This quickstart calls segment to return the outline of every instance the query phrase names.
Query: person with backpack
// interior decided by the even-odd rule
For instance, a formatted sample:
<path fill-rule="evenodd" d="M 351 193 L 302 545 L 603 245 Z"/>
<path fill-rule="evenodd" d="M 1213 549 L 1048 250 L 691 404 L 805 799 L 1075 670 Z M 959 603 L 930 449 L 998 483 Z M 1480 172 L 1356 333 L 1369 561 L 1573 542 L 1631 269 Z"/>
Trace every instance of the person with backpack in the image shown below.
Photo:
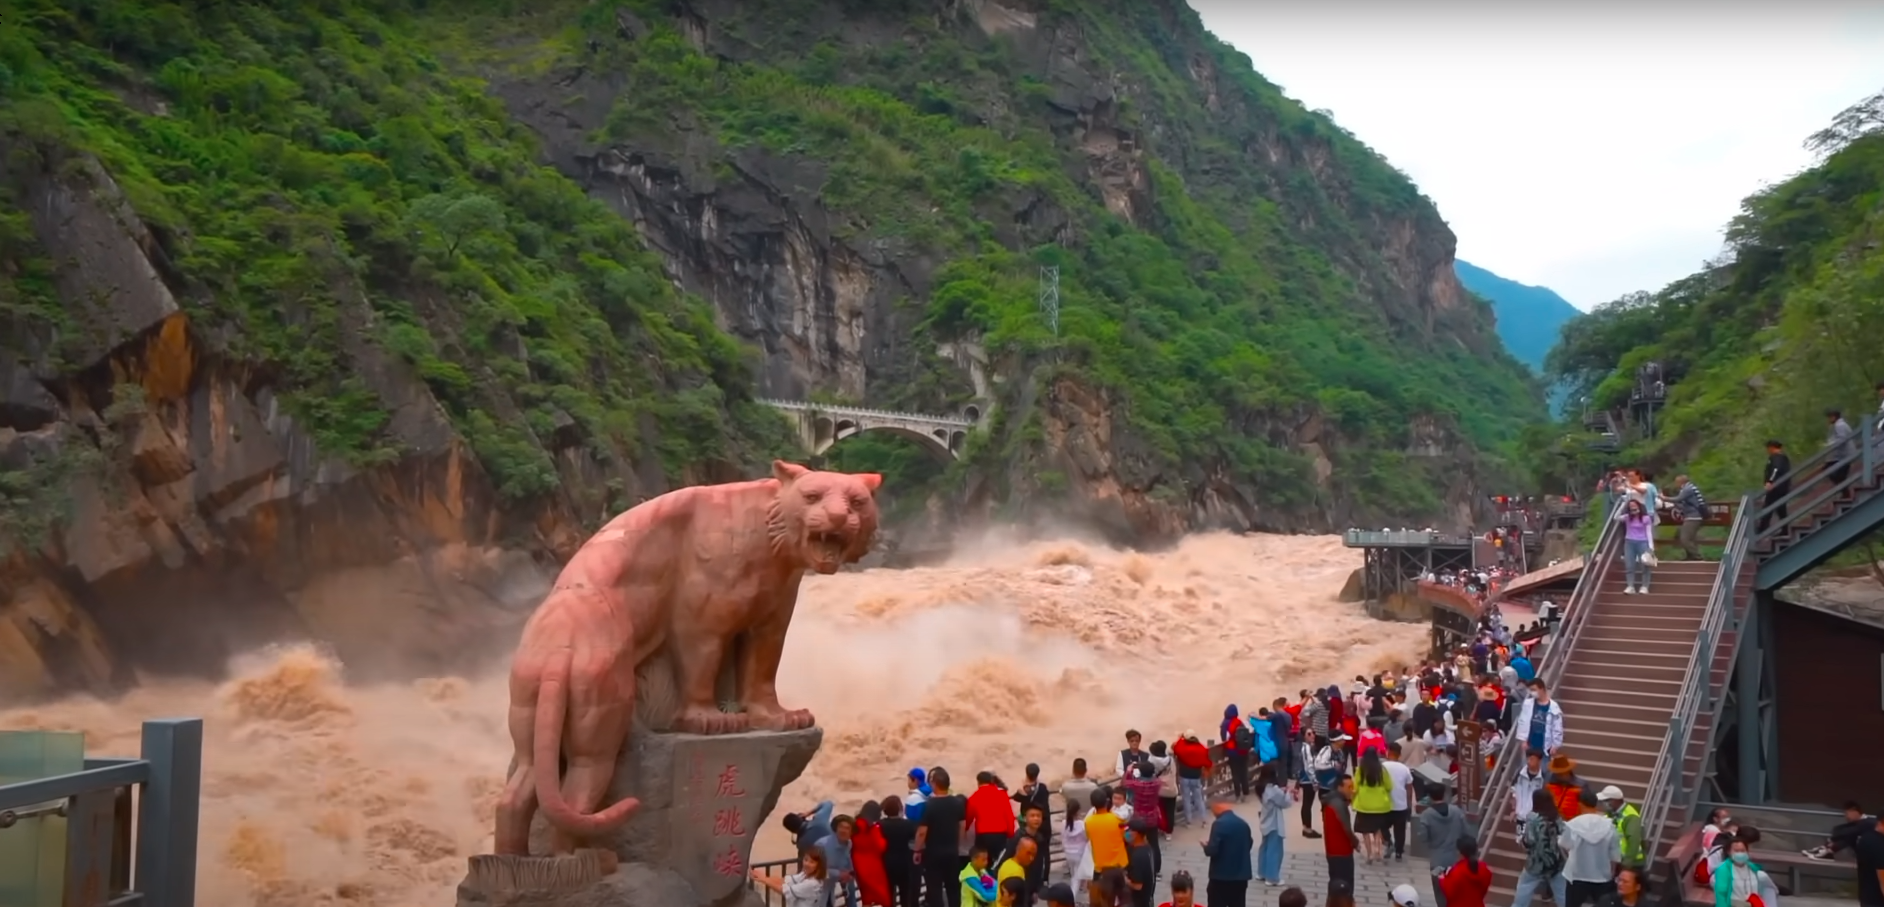
<path fill-rule="evenodd" d="M 1531 814 L 1527 817 L 1520 840 L 1526 852 L 1525 865 L 1518 878 L 1511 907 L 1528 907 L 1539 884 L 1547 885 L 1556 905 L 1567 904 L 1567 883 L 1562 873 L 1566 854 L 1560 839 L 1562 824 L 1556 801 L 1546 790 L 1534 792 Z"/>
<path fill-rule="evenodd" d="M 1254 736 L 1247 723 L 1241 719 L 1237 705 L 1231 704 L 1225 708 L 1223 721 L 1220 727 L 1220 738 L 1224 741 L 1225 758 L 1231 770 L 1233 796 L 1239 802 L 1245 799 L 1249 789 L 1249 757 L 1254 749 Z"/>

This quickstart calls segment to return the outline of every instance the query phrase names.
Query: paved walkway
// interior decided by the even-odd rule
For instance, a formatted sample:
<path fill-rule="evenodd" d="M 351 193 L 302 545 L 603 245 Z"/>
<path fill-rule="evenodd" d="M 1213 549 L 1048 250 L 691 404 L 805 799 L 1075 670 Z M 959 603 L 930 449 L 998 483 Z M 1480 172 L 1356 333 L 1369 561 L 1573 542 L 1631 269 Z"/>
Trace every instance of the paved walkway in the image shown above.
<path fill-rule="evenodd" d="M 1428 860 L 1409 855 L 1404 861 L 1389 861 L 1372 865 L 1356 860 L 1355 874 L 1357 907 L 1390 907 L 1389 892 L 1399 884 L 1413 883 L 1421 893 L 1422 905 L 1433 905 Z M 1301 837 L 1298 806 L 1289 810 L 1283 869 L 1284 886 L 1301 887 L 1313 906 L 1324 902 L 1328 879 L 1322 840 Z M 1163 842 L 1164 868 L 1154 905 L 1170 901 L 1168 878 L 1179 869 L 1188 870 L 1197 881 L 1197 900 L 1205 901 L 1204 886 L 1208 877 L 1208 861 L 1200 846 L 1207 836 L 1205 829 L 1178 827 L 1170 841 Z M 1253 880 L 1247 899 L 1248 907 L 1274 907 L 1282 888 L 1272 888 Z M 1253 831 L 1258 825 L 1259 811 L 1253 801 L 1238 806 L 1236 812 L 1250 823 Z"/>

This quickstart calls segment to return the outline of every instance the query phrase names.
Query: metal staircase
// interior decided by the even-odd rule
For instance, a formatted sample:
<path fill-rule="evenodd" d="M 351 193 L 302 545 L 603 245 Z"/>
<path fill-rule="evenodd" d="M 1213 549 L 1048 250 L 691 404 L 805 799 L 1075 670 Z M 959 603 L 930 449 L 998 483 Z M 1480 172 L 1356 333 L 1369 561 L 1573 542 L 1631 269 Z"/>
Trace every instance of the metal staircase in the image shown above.
<path fill-rule="evenodd" d="M 1878 446 L 1884 439 L 1874 419 L 1866 418 L 1857 434 L 1859 455 L 1843 464 L 1846 473 L 1838 477 L 1832 449 L 1823 449 L 1793 468 L 1794 487 L 1780 499 L 1760 502 L 1752 538 L 1752 552 L 1758 563 L 1755 586 L 1762 591 L 1781 587 L 1884 524 L 1884 497 L 1879 472 L 1884 465 L 1884 452 Z M 1759 529 L 1759 520 L 1769 520 L 1769 525 Z"/>
<path fill-rule="evenodd" d="M 1732 670 L 1734 615 L 1743 613 L 1750 567 L 1744 561 L 1750 516 L 1743 509 L 1722 563 L 1666 562 L 1656 568 L 1651 594 L 1622 595 L 1621 534 L 1616 520 L 1608 519 L 1558 633 L 1549 640 L 1539 673 L 1566 712 L 1564 752 L 1578 762 L 1578 775 L 1594 787 L 1617 785 L 1642 812 L 1646 852 L 1659 858 L 1687 821 L 1709 762 L 1709 745 Z M 1524 741 L 1515 731 L 1506 743 L 1478 806 L 1480 847 L 1494 870 L 1495 901 L 1512 897 L 1524 857 L 1515 840 L 1510 790 L 1523 757 Z"/>

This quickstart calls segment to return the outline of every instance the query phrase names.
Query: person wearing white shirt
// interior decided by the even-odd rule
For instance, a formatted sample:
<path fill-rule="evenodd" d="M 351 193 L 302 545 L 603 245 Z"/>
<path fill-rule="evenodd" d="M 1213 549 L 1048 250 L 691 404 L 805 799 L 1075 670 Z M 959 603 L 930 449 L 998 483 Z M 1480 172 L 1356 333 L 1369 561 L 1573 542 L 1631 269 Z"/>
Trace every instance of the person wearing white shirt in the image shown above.
<path fill-rule="evenodd" d="M 1416 799 L 1412 791 L 1413 777 L 1412 769 L 1401 761 L 1402 747 L 1397 741 L 1388 745 L 1388 760 L 1382 764 L 1390 780 L 1391 810 L 1389 817 L 1389 842 L 1394 860 L 1404 860 L 1407 831 L 1411 816 L 1411 805 Z"/>

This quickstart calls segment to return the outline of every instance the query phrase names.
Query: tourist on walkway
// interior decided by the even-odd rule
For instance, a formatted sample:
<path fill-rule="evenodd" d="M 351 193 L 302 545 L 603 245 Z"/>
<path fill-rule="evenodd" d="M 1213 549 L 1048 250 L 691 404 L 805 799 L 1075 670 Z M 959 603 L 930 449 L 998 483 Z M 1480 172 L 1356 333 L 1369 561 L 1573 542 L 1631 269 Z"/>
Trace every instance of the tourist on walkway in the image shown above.
<path fill-rule="evenodd" d="M 976 844 L 971 850 L 967 864 L 957 874 L 957 887 L 958 907 L 990 907 L 996 900 L 998 892 L 995 878 L 988 872 L 989 850 Z"/>
<path fill-rule="evenodd" d="M 1616 518 L 1623 523 L 1624 531 L 1623 557 L 1625 570 L 1625 594 L 1647 593 L 1653 568 L 1652 538 L 1654 518 L 1641 501 L 1631 497 Z"/>
<path fill-rule="evenodd" d="M 1254 745 L 1253 733 L 1239 715 L 1238 707 L 1231 703 L 1225 709 L 1219 732 L 1225 759 L 1230 769 L 1232 784 L 1232 794 L 1239 802 L 1247 795 L 1249 784 L 1249 758 Z"/>
<path fill-rule="evenodd" d="M 1560 752 L 1553 756 L 1549 764 L 1545 789 L 1555 804 L 1558 816 L 1564 821 L 1570 821 L 1584 812 L 1583 802 L 1588 784 L 1576 774 L 1576 761 Z"/>
<path fill-rule="evenodd" d="M 1019 857 L 1023 845 L 1031 844 L 1037 856 L 1030 861 L 1019 863 L 1025 870 L 1025 880 L 1028 886 L 1023 904 L 1031 904 L 1037 892 L 1043 888 L 1047 880 L 1050 859 L 1046 855 L 1050 853 L 1052 832 L 1044 811 L 1039 805 L 1029 804 L 1023 811 L 1019 828 L 1009 840 L 997 860 L 997 865 L 1005 867 L 1006 863 Z"/>
<path fill-rule="evenodd" d="M 1449 791 L 1443 786 L 1439 786 L 1433 792 L 1429 805 L 1420 813 L 1418 825 L 1419 833 L 1428 853 L 1438 907 L 1446 907 L 1447 899 L 1439 879 L 1451 870 L 1444 862 L 1443 855 L 1461 851 L 1459 844 L 1468 838 L 1464 810 L 1448 802 Z M 1476 846 L 1472 855 L 1476 859 Z"/>
<path fill-rule="evenodd" d="M 882 810 L 881 804 L 873 801 L 865 801 L 856 819 L 856 830 L 852 842 L 852 857 L 857 887 L 862 899 L 858 905 L 888 905 L 892 903 L 885 858 L 888 844 L 881 828 Z"/>
<path fill-rule="evenodd" d="M 1565 856 L 1560 840 L 1562 826 L 1557 805 L 1548 792 L 1539 790 L 1534 796 L 1531 813 L 1525 821 L 1521 842 L 1526 852 L 1525 865 L 1517 881 L 1512 907 L 1527 907 L 1540 884 L 1548 887 L 1556 904 L 1565 905 L 1567 896 L 1565 879 L 1562 874 Z"/>
<path fill-rule="evenodd" d="M 1030 763 L 1025 766 L 1025 782 L 1020 789 L 1011 795 L 1011 799 L 1016 805 L 1016 810 L 1022 817 L 1030 806 L 1039 808 L 1044 815 L 1051 811 L 1051 790 L 1039 780 L 1041 768 L 1037 763 Z"/>
<path fill-rule="evenodd" d="M 1834 485 L 1844 481 L 1848 474 L 1852 461 L 1857 458 L 1860 452 L 1858 440 L 1853 430 L 1843 417 L 1840 410 L 1835 408 L 1824 411 L 1828 427 L 1825 448 L 1830 451 L 1828 478 Z"/>
<path fill-rule="evenodd" d="M 1204 781 L 1212 767 L 1209 749 L 1197 737 L 1194 731 L 1186 730 L 1173 747 L 1182 812 L 1182 825 L 1206 824 Z"/>
<path fill-rule="evenodd" d="M 1768 440 L 1766 444 L 1767 460 L 1763 476 L 1764 493 L 1761 500 L 1761 511 L 1777 506 L 1773 513 L 1761 515 L 1756 525 L 1756 532 L 1764 532 L 1775 515 L 1783 526 L 1788 516 L 1788 506 L 1782 502 L 1791 491 L 1792 475 L 1792 465 L 1781 440 Z"/>
<path fill-rule="evenodd" d="M 1698 533 L 1707 515 L 1707 503 L 1699 488 L 1686 474 L 1676 476 L 1677 493 L 1670 504 L 1676 516 L 1680 521 L 1677 538 L 1687 560 L 1702 561 L 1703 556 L 1698 544 Z"/>
<path fill-rule="evenodd" d="M 1600 808 L 1596 793 L 1586 788 L 1580 794 L 1581 814 L 1565 823 L 1563 837 L 1568 849 L 1562 873 L 1566 884 L 1567 900 L 1559 907 L 1581 907 L 1594 903 L 1613 889 L 1613 877 L 1621 865 L 1620 838 L 1612 821 Z"/>
<path fill-rule="evenodd" d="M 927 780 L 927 773 L 922 767 L 910 768 L 907 774 L 907 791 L 902 795 L 903 813 L 911 822 L 921 822 L 925 800 L 934 792 Z"/>
<path fill-rule="evenodd" d="M 816 844 L 825 853 L 827 874 L 826 884 L 827 892 L 826 903 L 832 903 L 837 896 L 837 890 L 841 887 L 846 904 L 861 905 L 860 893 L 856 876 L 853 854 L 853 838 L 857 827 L 851 816 L 839 815 L 831 820 L 831 833 Z"/>
<path fill-rule="evenodd" d="M 965 821 L 974 829 L 973 845 L 987 850 L 991 860 L 1003 851 L 1016 829 L 1016 821 L 1008 791 L 1000 784 L 998 776 L 988 770 L 977 773 L 977 788 L 967 801 Z"/>
<path fill-rule="evenodd" d="M 1552 701 L 1547 684 L 1540 679 L 1533 679 L 1528 685 L 1532 695 L 1518 707 L 1511 733 L 1523 736 L 1527 750 L 1553 755 L 1562 747 L 1565 717 L 1560 706 Z"/>
<path fill-rule="evenodd" d="M 1155 776 L 1155 770 L 1148 755 L 1131 768 L 1127 777 L 1121 782 L 1131 806 L 1130 823 L 1136 825 L 1141 821 L 1153 830 L 1147 842 L 1155 870 L 1160 874 L 1162 870 L 1161 834 L 1157 831 L 1161 825 L 1161 808 L 1160 785 Z"/>
<path fill-rule="evenodd" d="M 1154 741 L 1150 748 L 1150 759 L 1159 787 L 1159 826 L 1165 840 L 1169 841 L 1175 824 L 1178 795 L 1178 787 L 1174 761 L 1164 740 Z"/>
<path fill-rule="evenodd" d="M 1154 903 L 1158 875 L 1156 846 L 1159 835 L 1155 821 L 1143 816 L 1135 816 L 1125 832 L 1128 849 L 1128 861 L 1126 877 L 1134 907 L 1150 907 Z"/>
<path fill-rule="evenodd" d="M 1170 880 L 1170 885 L 1172 900 L 1164 903 L 1159 907 L 1208 907 L 1208 905 L 1200 905 L 1195 901 L 1194 890 L 1194 881 L 1190 873 L 1180 870 L 1173 874 Z"/>
<path fill-rule="evenodd" d="M 1260 767 L 1255 785 L 1260 807 L 1260 840 L 1255 875 L 1271 887 L 1283 885 L 1282 870 L 1286 821 L 1286 813 L 1293 801 L 1287 786 L 1278 781 L 1276 763 L 1270 763 Z"/>
<path fill-rule="evenodd" d="M 799 871 L 780 877 L 767 876 L 764 869 L 753 869 L 749 876 L 757 883 L 781 895 L 785 907 L 824 907 L 826 886 L 825 856 L 821 849 L 815 846 L 808 845 L 800 849 L 799 860 Z"/>
<path fill-rule="evenodd" d="M 1351 890 L 1354 880 L 1354 854 L 1358 843 L 1350 807 L 1355 791 L 1354 778 L 1344 772 L 1331 789 L 1322 791 L 1323 802 L 1324 850 L 1331 887 L 1337 882 L 1344 882 Z"/>
<path fill-rule="evenodd" d="M 1392 810 L 1392 779 L 1385 769 L 1379 752 L 1370 750 L 1361 756 L 1354 778 L 1354 792 L 1352 806 L 1354 813 L 1354 830 L 1360 838 L 1362 853 L 1369 864 L 1382 861 L 1385 852 L 1384 841 Z"/>
<path fill-rule="evenodd" d="M 1124 778 L 1132 766 L 1141 758 L 1148 754 L 1141 748 L 1142 736 L 1137 729 L 1128 729 L 1124 735 L 1128 746 L 1121 751 L 1115 763 L 1114 775 L 1120 778 Z"/>
<path fill-rule="evenodd" d="M 1215 818 L 1211 824 L 1208 839 L 1201 845 L 1208 860 L 1208 874 L 1206 904 L 1215 907 L 1245 907 L 1249 882 L 1252 877 L 1251 853 L 1253 845 L 1251 830 L 1246 821 L 1234 812 L 1233 805 L 1228 799 L 1219 798 L 1212 801 L 1209 808 Z"/>
<path fill-rule="evenodd" d="M 1109 894 L 1116 898 L 1116 889 L 1123 884 L 1123 872 L 1128 862 L 1123 822 L 1113 811 L 1113 790 L 1102 787 L 1093 792 L 1091 799 L 1092 811 L 1084 820 L 1092 872 L 1089 894 L 1091 907 L 1112 903 L 1108 898 Z"/>
<path fill-rule="evenodd" d="M 1088 767 L 1085 758 L 1074 758 L 1072 765 L 1073 776 L 1061 783 L 1060 792 L 1063 803 L 1070 807 L 1076 804 L 1082 812 L 1090 807 L 1092 792 L 1098 788 L 1098 784 L 1087 777 Z"/>
<path fill-rule="evenodd" d="M 1073 886 L 1062 883 L 1057 883 L 1050 886 L 1043 894 L 1044 901 L 1050 907 L 1077 907 Z"/>
<path fill-rule="evenodd" d="M 1453 848 L 1457 853 L 1460 860 L 1438 876 L 1435 882 L 1436 907 L 1486 907 L 1485 899 L 1491 887 L 1493 879 L 1491 868 L 1478 859 L 1479 849 L 1477 842 L 1469 837 L 1460 837 Z"/>
<path fill-rule="evenodd" d="M 1390 776 L 1392 811 L 1389 816 L 1389 845 L 1394 859 L 1401 860 L 1405 859 L 1406 841 L 1412 806 L 1418 799 L 1413 789 L 1414 777 L 1412 769 L 1401 760 L 1402 748 L 1397 742 L 1389 746 L 1387 761 L 1382 765 Z"/>
<path fill-rule="evenodd" d="M 918 907 L 921 885 L 920 870 L 913 860 L 913 847 L 916 831 L 916 824 L 903 814 L 903 804 L 900 797 L 892 795 L 882 799 L 880 806 L 883 817 L 879 827 L 885 843 L 883 860 L 891 897 L 885 907 Z"/>
<path fill-rule="evenodd" d="M 1642 883 L 1642 870 L 1625 866 L 1617 873 L 1614 890 L 1604 896 L 1598 903 L 1598 907 L 1640 907 L 1644 903 Z"/>
<path fill-rule="evenodd" d="M 1645 868 L 1646 857 L 1639 809 L 1627 803 L 1621 788 L 1610 784 L 1597 794 L 1619 835 L 1621 852 L 1620 862 L 1623 867 Z"/>
<path fill-rule="evenodd" d="M 1547 774 L 1544 770 L 1544 756 L 1540 749 L 1526 749 L 1525 762 L 1514 781 L 1512 792 L 1517 830 L 1521 836 L 1526 818 L 1529 817 L 1536 793 L 1544 790 L 1547 783 Z"/>
<path fill-rule="evenodd" d="M 960 907 L 962 860 L 959 853 L 966 825 L 966 798 L 950 792 L 950 778 L 946 770 L 936 769 L 927 774 L 933 792 L 927 800 L 916 833 L 916 857 L 922 870 L 927 907 Z"/>
<path fill-rule="evenodd" d="M 1860 835 L 1853 849 L 1856 862 L 1858 900 L 1862 907 L 1884 907 L 1884 818 L 1875 821 L 1870 830 Z"/>
<path fill-rule="evenodd" d="M 1033 880 L 1036 864 L 1043 869 L 1048 861 L 1044 858 L 1035 839 L 1021 836 L 1013 853 L 1000 861 L 996 874 L 997 882 L 1004 886 L 1010 880 L 1020 883 L 1021 893 L 1014 903 L 1023 907 L 1031 902 L 1031 891 L 1035 890 Z"/>
<path fill-rule="evenodd" d="M 1069 872 L 1069 879 L 1074 885 L 1087 886 L 1081 890 L 1088 890 L 1094 876 L 1091 854 L 1083 817 L 1089 808 L 1088 804 L 1068 801 L 1061 836 L 1064 860 Z"/>

